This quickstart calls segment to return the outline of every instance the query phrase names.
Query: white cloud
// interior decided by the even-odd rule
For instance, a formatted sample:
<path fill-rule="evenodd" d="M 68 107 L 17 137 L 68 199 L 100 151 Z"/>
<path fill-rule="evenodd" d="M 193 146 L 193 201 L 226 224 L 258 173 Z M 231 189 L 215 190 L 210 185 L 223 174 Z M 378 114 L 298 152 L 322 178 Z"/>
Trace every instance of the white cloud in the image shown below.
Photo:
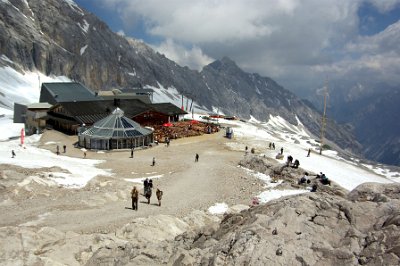
<path fill-rule="evenodd" d="M 297 1 L 291 0 L 282 0 L 271 3 L 261 0 L 248 1 L 230 0 L 226 0 L 216 1 L 212 0 L 198 1 L 174 0 L 170 1 L 162 1 L 152 0 L 142 1 L 138 0 L 128 1 L 116 0 L 118 1 L 102 0 L 109 6 L 114 5 L 119 11 L 124 19 L 131 21 L 140 17 L 146 21 L 147 28 L 149 33 L 159 36 L 197 43 L 198 42 L 221 42 L 231 40 L 238 40 L 246 38 L 251 39 L 270 35 L 276 28 L 265 19 L 272 16 L 288 15 L 293 12 L 297 5 Z"/>
<path fill-rule="evenodd" d="M 157 46 L 152 47 L 160 53 L 163 54 L 168 58 L 176 62 L 182 66 L 187 66 L 192 69 L 201 70 L 202 67 L 215 60 L 204 54 L 200 48 L 193 45 L 191 49 L 187 49 L 182 45 L 178 44 L 171 39 L 167 39 L 166 41 Z"/>
<path fill-rule="evenodd" d="M 389 76 L 400 84 L 400 78 L 396 79 L 394 73 L 398 68 L 390 69 L 398 60 L 398 43 L 400 32 L 392 27 L 375 36 L 359 37 L 360 20 L 358 12 L 360 7 L 366 3 L 372 4 L 383 14 L 398 7 L 400 0 L 383 1 L 379 0 L 302 0 L 278 0 L 274 1 L 256 0 L 245 1 L 237 0 L 200 0 L 196 1 L 178 0 L 163 1 L 157 0 L 101 0 L 110 7 L 114 7 L 120 14 L 126 25 L 135 26 L 140 20 L 147 33 L 165 40 L 156 49 L 171 59 L 198 70 L 212 58 L 219 59 L 226 55 L 234 60 L 246 71 L 259 73 L 273 78 L 287 88 L 293 90 L 319 87 L 328 74 L 333 80 L 336 74 L 353 80 L 362 76 L 345 75 L 343 70 L 353 74 L 367 70 L 383 77 Z M 381 72 L 391 69 L 390 75 Z M 184 48 L 181 43 L 192 49 Z"/>
<path fill-rule="evenodd" d="M 388 53 L 392 52 L 396 53 L 400 56 L 400 48 L 398 44 L 400 43 L 400 20 L 386 28 L 385 30 L 375 35 L 371 36 L 363 36 L 358 38 L 353 42 L 352 42 L 347 45 L 347 49 L 351 52 L 360 52 L 372 54 L 383 53 Z"/>
<path fill-rule="evenodd" d="M 369 2 L 375 6 L 379 11 L 383 13 L 387 12 L 391 10 L 400 4 L 400 1 L 398 0 L 369 0 Z"/>

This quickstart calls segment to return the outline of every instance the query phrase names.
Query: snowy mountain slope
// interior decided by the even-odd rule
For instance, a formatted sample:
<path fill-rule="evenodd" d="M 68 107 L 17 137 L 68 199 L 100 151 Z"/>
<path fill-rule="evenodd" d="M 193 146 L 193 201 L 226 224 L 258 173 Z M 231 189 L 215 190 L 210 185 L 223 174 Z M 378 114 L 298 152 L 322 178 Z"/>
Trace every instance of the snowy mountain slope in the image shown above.
<path fill-rule="evenodd" d="M 78 7 L 71 1 L 47 0 L 10 0 L 0 2 L 0 53 L 14 64 L 4 61 L 0 65 L 7 66 L 21 70 L 38 71 L 47 75 L 66 76 L 72 80 L 81 82 L 93 91 L 106 90 L 118 88 L 151 87 L 169 94 L 179 93 L 195 100 L 201 108 L 211 110 L 215 107 L 223 113 L 249 119 L 250 115 L 261 121 L 267 121 L 270 115 L 279 116 L 296 125 L 296 115 L 313 135 L 319 135 L 320 114 L 313 108 L 304 103 L 301 99 L 269 78 L 254 74 L 244 72 L 230 58 L 223 58 L 208 65 L 200 72 L 179 65 L 158 53 L 142 42 L 121 36 L 111 31 L 106 24 L 93 15 Z M 326 137 L 342 147 L 357 152 L 360 148 L 351 131 L 333 122 L 328 125 Z"/>
<path fill-rule="evenodd" d="M 400 175 L 398 171 L 392 171 L 387 166 L 381 165 L 373 165 L 361 162 L 357 159 L 344 159 L 338 152 L 331 150 L 324 151 L 323 155 L 319 155 L 318 144 L 312 137 L 305 132 L 301 126 L 297 128 L 279 117 L 272 117 L 268 123 L 261 123 L 255 120 L 245 123 L 238 121 L 225 121 L 223 122 L 234 126 L 234 133 L 240 143 L 246 143 L 249 147 L 253 147 L 257 150 L 269 157 L 275 158 L 275 155 L 279 153 L 281 148 L 283 148 L 285 157 L 292 155 L 294 159 L 299 159 L 301 168 L 316 173 L 323 172 L 330 178 L 346 189 L 351 190 L 360 184 L 366 182 L 379 182 L 381 183 L 400 182 Z M 243 144 L 232 143 L 232 148 L 244 150 Z M 269 142 L 275 142 L 276 150 L 269 149 Z M 310 158 L 306 156 L 310 147 L 312 151 Z"/>
<path fill-rule="evenodd" d="M 57 77 L 53 76 L 46 76 L 38 71 L 23 71 L 19 72 L 12 68 L 8 66 L 4 67 L 0 67 L 0 107 L 7 108 L 5 109 L 13 110 L 14 103 L 28 104 L 38 102 L 40 94 L 40 84 L 43 82 L 66 82 L 71 81 L 69 78 L 62 76 Z M 3 60 L 4 56 L 0 59 L 0 61 Z"/>

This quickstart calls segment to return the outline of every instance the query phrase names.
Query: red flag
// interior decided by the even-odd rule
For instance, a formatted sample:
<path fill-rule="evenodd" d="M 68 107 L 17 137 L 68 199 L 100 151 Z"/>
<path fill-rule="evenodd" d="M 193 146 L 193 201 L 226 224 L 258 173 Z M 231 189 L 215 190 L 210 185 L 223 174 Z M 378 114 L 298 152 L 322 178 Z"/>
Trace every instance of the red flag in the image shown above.
<path fill-rule="evenodd" d="M 24 143 L 24 139 L 25 135 L 24 132 L 24 128 L 22 128 L 21 131 L 21 136 L 20 137 L 21 141 L 21 145 L 25 144 Z"/>

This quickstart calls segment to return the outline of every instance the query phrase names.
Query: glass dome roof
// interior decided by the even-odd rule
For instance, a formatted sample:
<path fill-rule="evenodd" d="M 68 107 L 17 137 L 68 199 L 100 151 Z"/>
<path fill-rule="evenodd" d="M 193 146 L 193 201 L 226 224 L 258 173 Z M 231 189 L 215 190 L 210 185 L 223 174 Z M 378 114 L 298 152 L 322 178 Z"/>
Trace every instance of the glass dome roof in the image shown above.
<path fill-rule="evenodd" d="M 86 135 L 92 138 L 109 139 L 132 138 L 149 135 L 153 132 L 151 129 L 141 127 L 138 123 L 124 116 L 124 113 L 121 109 L 117 108 L 112 112 L 112 114 L 103 119 L 96 122 L 93 126 L 82 133 L 82 135 Z"/>

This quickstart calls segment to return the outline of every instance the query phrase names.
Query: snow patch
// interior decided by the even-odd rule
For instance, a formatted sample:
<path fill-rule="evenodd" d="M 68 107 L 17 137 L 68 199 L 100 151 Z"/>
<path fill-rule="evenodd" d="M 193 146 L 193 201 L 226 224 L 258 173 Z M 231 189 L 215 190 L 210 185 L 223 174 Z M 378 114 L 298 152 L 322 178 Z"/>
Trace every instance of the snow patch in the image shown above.
<path fill-rule="evenodd" d="M 81 8 L 72 0 L 64 0 L 64 2 L 68 4 L 71 8 L 72 9 L 76 11 L 82 15 L 83 16 L 84 14 Z"/>
<path fill-rule="evenodd" d="M 88 46 L 89 45 L 86 45 L 80 49 L 80 55 L 84 55 L 83 54 Z"/>
<path fill-rule="evenodd" d="M 258 195 L 257 198 L 258 198 L 260 203 L 265 203 L 285 196 L 294 195 L 310 192 L 307 190 L 267 190 L 269 191 L 265 191 Z"/>
<path fill-rule="evenodd" d="M 4 55 L 1 55 L 0 59 L 4 61 L 8 62 L 12 64 L 14 64 L 14 62 L 10 60 L 7 56 L 3 54 Z"/>
<path fill-rule="evenodd" d="M 66 77 L 62 76 L 57 77 L 53 76 L 48 77 L 39 72 L 18 72 L 11 67 L 6 66 L 0 68 L 0 84 L 3 84 L 0 88 L 0 107 L 1 103 L 5 108 L 12 110 L 15 102 L 19 103 L 24 104 L 34 103 L 39 101 L 40 91 L 40 86 L 42 82 L 66 82 L 71 80 Z"/>
<path fill-rule="evenodd" d="M 163 177 L 165 175 L 163 174 L 159 175 L 157 175 L 145 177 L 135 178 L 131 179 L 127 178 L 123 179 L 128 182 L 137 183 L 143 183 L 143 182 L 147 177 L 150 181 L 150 179 L 158 179 Z"/>
<path fill-rule="evenodd" d="M 85 34 L 88 32 L 90 24 L 84 19 L 83 20 L 83 25 L 80 25 L 82 24 L 78 22 L 77 24 L 82 30 Z"/>
<path fill-rule="evenodd" d="M 225 213 L 228 209 L 228 205 L 225 203 L 216 203 L 216 204 L 208 208 L 208 212 L 212 214 L 221 214 Z"/>
<path fill-rule="evenodd" d="M 5 142 L 4 141 L 0 147 L 0 164 L 8 164 L 15 165 L 27 168 L 58 167 L 65 170 L 65 172 L 60 172 L 50 173 L 53 175 L 48 178 L 33 177 L 27 180 L 23 181 L 23 185 L 29 184 L 30 182 L 34 181 L 40 184 L 53 185 L 60 185 L 69 188 L 82 188 L 93 178 L 98 175 L 108 176 L 112 175 L 110 171 L 97 168 L 96 166 L 104 161 L 100 160 L 83 159 L 57 155 L 47 150 L 41 149 L 36 147 L 40 137 L 40 135 L 25 136 L 25 147 L 20 146 L 20 139 Z M 14 150 L 16 154 L 15 158 L 11 158 L 11 150 Z M 55 181 L 51 183 L 49 180 Z"/>

